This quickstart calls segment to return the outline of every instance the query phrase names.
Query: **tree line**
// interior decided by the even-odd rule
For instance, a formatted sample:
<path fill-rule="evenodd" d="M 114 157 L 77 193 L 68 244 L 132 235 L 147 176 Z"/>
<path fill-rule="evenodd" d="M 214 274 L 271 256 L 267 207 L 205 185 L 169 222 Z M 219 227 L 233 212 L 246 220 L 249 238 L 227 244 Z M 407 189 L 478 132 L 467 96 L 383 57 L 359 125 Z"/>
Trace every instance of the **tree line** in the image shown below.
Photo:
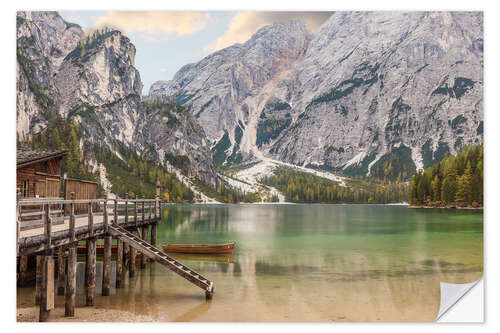
<path fill-rule="evenodd" d="M 483 144 L 466 147 L 456 155 L 447 157 L 440 162 L 422 172 L 418 173 L 412 178 L 409 189 L 409 201 L 411 205 L 444 206 L 456 205 L 464 207 L 466 206 L 479 207 L 483 205 Z"/>
<path fill-rule="evenodd" d="M 221 180 L 216 189 L 211 188 L 211 187 L 199 180 L 195 180 L 194 183 L 201 192 L 210 197 L 215 199 L 220 202 L 225 203 L 241 203 L 239 202 L 250 203 L 260 201 L 260 197 L 258 193 L 252 192 L 245 192 L 227 185 L 224 181 Z"/>
<path fill-rule="evenodd" d="M 98 146 L 94 146 L 93 150 L 97 161 L 103 163 L 106 168 L 107 177 L 112 185 L 111 191 L 123 197 L 126 193 L 131 197 L 137 196 L 142 197 L 151 198 L 156 195 L 156 181 L 160 180 L 161 192 L 160 194 L 162 199 L 168 202 L 191 202 L 194 198 L 193 192 L 173 175 L 161 166 L 138 155 L 135 151 L 122 147 L 113 151 L 108 147 Z"/>
<path fill-rule="evenodd" d="M 344 187 L 334 181 L 303 172 L 284 167 L 280 167 L 274 171 L 274 175 L 263 177 L 260 181 L 265 184 L 276 188 L 285 195 L 287 201 L 298 203 L 396 203 L 406 201 L 407 197 L 407 186 L 403 183 L 390 182 L 384 183 L 366 180 L 353 180 Z"/>
<path fill-rule="evenodd" d="M 156 181 L 159 180 L 162 189 L 161 196 L 163 200 L 170 202 L 191 202 L 194 197 L 192 191 L 166 170 L 152 161 L 145 159 L 132 150 L 122 147 L 114 152 L 108 147 L 94 145 L 90 150 L 97 161 L 106 167 L 106 175 L 112 186 L 111 191 L 123 197 L 128 193 L 130 197 L 141 196 L 152 198 L 156 193 Z M 31 140 L 26 143 L 33 148 L 42 148 L 56 150 L 67 149 L 68 153 L 63 159 L 61 165 L 61 174 L 67 173 L 68 177 L 78 179 L 94 181 L 98 183 L 99 196 L 104 196 L 104 191 L 97 173 L 95 174 L 89 171 L 83 162 L 84 158 L 83 152 L 80 148 L 80 141 L 83 135 L 83 131 L 76 122 L 67 121 L 60 118 L 54 110 L 50 115 L 47 127 L 41 132 L 33 135 Z"/>
<path fill-rule="evenodd" d="M 97 181 L 97 176 L 87 170 L 82 162 L 83 158 L 83 154 L 80 148 L 80 140 L 83 133 L 79 126 L 73 122 L 67 122 L 57 116 L 56 111 L 52 111 L 49 116 L 48 126 L 41 132 L 33 135 L 31 140 L 26 143 L 35 149 L 44 148 L 54 150 L 68 150 L 68 154 L 63 159 L 61 165 L 61 174 L 67 173 L 68 177 L 73 178 L 92 181 Z"/>

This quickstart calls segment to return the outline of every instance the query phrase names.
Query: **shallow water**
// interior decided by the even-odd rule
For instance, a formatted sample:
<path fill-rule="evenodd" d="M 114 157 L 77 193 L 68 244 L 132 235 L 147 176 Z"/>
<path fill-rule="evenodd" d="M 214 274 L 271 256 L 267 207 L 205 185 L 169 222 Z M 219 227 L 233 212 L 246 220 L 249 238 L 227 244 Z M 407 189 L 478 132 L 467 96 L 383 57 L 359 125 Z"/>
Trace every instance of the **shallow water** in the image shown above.
<path fill-rule="evenodd" d="M 130 280 L 126 276 L 124 288 L 112 290 L 112 297 L 96 297 L 96 308 L 100 307 L 128 311 L 162 321 L 433 321 L 438 313 L 440 298 L 439 282 L 464 283 L 475 281 L 483 275 L 483 212 L 440 209 L 411 209 L 401 206 L 352 205 L 169 205 L 164 208 L 164 218 L 158 229 L 158 244 L 173 242 L 198 243 L 237 242 L 233 256 L 177 256 L 182 262 L 214 282 L 215 290 L 213 300 L 206 302 L 201 290 L 160 265 L 151 262 L 145 270 L 138 269 L 136 278 Z M 33 298 L 33 288 L 18 288 L 18 307 L 29 306 Z M 64 298 L 58 295 L 55 306 L 63 306 Z M 85 304 L 83 296 L 77 296 L 77 306 Z M 79 267 L 79 281 L 83 280 L 83 267 Z"/>

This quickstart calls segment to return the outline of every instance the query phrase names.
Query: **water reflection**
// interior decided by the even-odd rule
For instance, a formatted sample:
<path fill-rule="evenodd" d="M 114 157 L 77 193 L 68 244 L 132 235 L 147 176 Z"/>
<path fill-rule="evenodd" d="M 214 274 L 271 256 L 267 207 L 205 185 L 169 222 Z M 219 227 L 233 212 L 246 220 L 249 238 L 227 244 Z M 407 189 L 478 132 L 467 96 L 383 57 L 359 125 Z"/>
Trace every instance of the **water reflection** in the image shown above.
<path fill-rule="evenodd" d="M 176 258 L 214 282 L 215 294 L 212 302 L 205 302 L 203 292 L 160 265 L 150 262 L 145 270 L 136 269 L 136 278 L 123 277 L 123 288 L 113 290 L 115 297 L 96 297 L 96 306 L 124 310 L 162 321 L 434 321 L 439 307 L 439 282 L 460 283 L 472 282 L 482 276 L 483 264 L 483 233 L 481 213 L 443 210 L 414 210 L 403 207 L 372 206 L 294 205 L 170 205 L 163 209 L 164 220 L 158 226 L 158 244 L 174 243 L 218 243 L 236 241 L 236 247 L 232 256 L 206 256 L 175 254 Z"/>

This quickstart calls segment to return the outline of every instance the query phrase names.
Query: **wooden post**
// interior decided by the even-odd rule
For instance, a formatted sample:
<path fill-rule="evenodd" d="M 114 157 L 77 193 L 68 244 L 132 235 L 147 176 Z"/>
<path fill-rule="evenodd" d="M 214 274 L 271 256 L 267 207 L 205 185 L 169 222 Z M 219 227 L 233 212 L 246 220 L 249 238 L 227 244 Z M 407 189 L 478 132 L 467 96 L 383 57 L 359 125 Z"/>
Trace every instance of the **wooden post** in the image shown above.
<path fill-rule="evenodd" d="M 108 216 L 107 203 L 107 199 L 105 199 L 103 207 L 103 220 L 105 234 L 109 232 L 108 227 Z"/>
<path fill-rule="evenodd" d="M 151 225 L 151 246 L 152 244 L 155 248 L 156 247 L 157 239 L 157 222 L 156 222 Z"/>
<path fill-rule="evenodd" d="M 148 219 L 150 221 L 151 221 L 152 215 L 152 202 L 150 201 L 148 201 L 148 211 L 149 209 L 148 216 L 149 214 Z"/>
<path fill-rule="evenodd" d="M 124 241 L 123 246 L 123 253 L 125 258 L 124 265 L 128 264 L 127 263 L 127 261 L 125 259 L 129 257 L 130 253 L 130 246 L 126 243 Z"/>
<path fill-rule="evenodd" d="M 41 293 L 39 315 L 39 321 L 43 322 L 47 321 L 50 313 L 50 310 L 54 308 L 54 262 L 52 256 L 47 254 L 48 255 L 43 256 L 42 273 Z"/>
<path fill-rule="evenodd" d="M 70 215 L 69 226 L 70 242 L 75 242 L 75 225 L 74 206 L 75 194 L 74 192 L 70 192 L 72 193 L 70 194 L 72 202 L 70 204 Z"/>
<path fill-rule="evenodd" d="M 19 188 L 17 189 L 16 212 L 16 255 L 19 254 L 19 247 L 20 229 L 21 220 L 20 209 L 20 204 L 21 192 Z"/>
<path fill-rule="evenodd" d="M 87 257 L 88 259 L 86 263 L 87 268 L 86 271 L 86 306 L 93 306 L 94 302 L 96 282 L 96 237 L 86 239 L 87 247 Z"/>
<path fill-rule="evenodd" d="M 19 276 L 18 281 L 19 285 L 25 285 L 26 281 L 27 274 L 28 268 L 28 256 L 24 255 L 25 256 L 20 256 L 19 267 Z"/>
<path fill-rule="evenodd" d="M 65 317 L 73 317 L 75 308 L 76 288 L 76 272 L 77 256 L 77 252 L 76 243 L 71 243 L 68 247 L 69 252 L 67 260 L 67 273 L 66 284 L 65 307 Z"/>
<path fill-rule="evenodd" d="M 65 289 L 65 274 L 66 276 L 65 269 L 65 250 L 64 246 L 60 246 L 58 249 L 58 270 L 57 291 L 57 295 L 64 295 Z"/>
<path fill-rule="evenodd" d="M 157 204 L 158 204 L 158 200 L 155 199 L 154 208 L 155 213 L 154 218 L 156 221 L 158 217 L 158 212 L 159 210 Z"/>
<path fill-rule="evenodd" d="M 134 201 L 134 223 L 136 228 L 138 225 L 138 220 L 137 216 L 138 218 L 137 209 L 137 197 L 138 199 L 137 194 Z"/>
<path fill-rule="evenodd" d="M 50 214 L 50 205 L 46 204 L 44 208 L 45 209 L 44 220 L 45 227 L 44 232 L 45 230 L 46 249 L 47 251 L 51 249 L 51 232 L 52 226 Z"/>
<path fill-rule="evenodd" d="M 143 201 L 141 203 L 141 221 L 143 225 L 145 222 L 145 209 L 144 196 L 142 197 Z"/>
<path fill-rule="evenodd" d="M 41 294 L 42 276 L 43 272 L 44 256 L 40 255 L 36 255 L 36 276 L 35 297 L 35 303 L 36 305 L 40 305 Z"/>
<path fill-rule="evenodd" d="M 104 254 L 103 271 L 102 294 L 102 296 L 109 296 L 110 294 L 110 279 L 111 257 L 111 250 L 112 238 L 110 234 L 106 234 L 104 237 Z"/>
<path fill-rule="evenodd" d="M 70 238 L 70 242 L 71 242 L 68 246 L 69 253 L 67 259 L 67 271 L 65 297 L 65 317 L 73 317 L 74 315 L 76 292 L 76 275 L 77 253 L 75 234 L 75 225 L 74 206 L 74 202 L 70 202 L 70 221 L 69 226 Z M 75 193 L 71 191 L 71 200 L 74 201 L 75 197 Z"/>
<path fill-rule="evenodd" d="M 142 235 L 141 235 L 143 240 L 147 242 L 148 230 L 149 229 L 147 225 L 146 225 L 142 227 Z M 146 266 L 146 261 L 147 259 L 145 253 L 142 253 L 140 263 L 141 269 L 144 269 Z"/>
<path fill-rule="evenodd" d="M 117 207 L 118 203 L 118 201 L 115 197 L 114 202 L 114 216 L 113 223 L 114 225 L 118 225 L 118 211 Z"/>
<path fill-rule="evenodd" d="M 128 193 L 126 193 L 125 198 L 125 225 L 128 224 Z"/>
<path fill-rule="evenodd" d="M 156 218 L 157 220 L 161 213 L 160 210 L 160 196 L 161 184 L 158 178 L 157 180 L 156 184 L 156 188 L 155 207 L 155 220 Z"/>
<path fill-rule="evenodd" d="M 117 251 L 116 272 L 116 288 L 121 288 L 121 283 L 123 271 L 123 241 L 118 238 L 117 239 Z"/>
<path fill-rule="evenodd" d="M 88 224 L 90 238 L 94 236 L 94 227 L 93 212 L 93 208 L 92 203 L 89 202 L 88 207 Z"/>
<path fill-rule="evenodd" d="M 130 250 L 129 269 L 129 277 L 131 278 L 135 276 L 135 271 L 136 255 L 137 251 L 133 246 L 129 246 Z M 132 231 L 132 234 L 136 235 L 136 231 Z"/>

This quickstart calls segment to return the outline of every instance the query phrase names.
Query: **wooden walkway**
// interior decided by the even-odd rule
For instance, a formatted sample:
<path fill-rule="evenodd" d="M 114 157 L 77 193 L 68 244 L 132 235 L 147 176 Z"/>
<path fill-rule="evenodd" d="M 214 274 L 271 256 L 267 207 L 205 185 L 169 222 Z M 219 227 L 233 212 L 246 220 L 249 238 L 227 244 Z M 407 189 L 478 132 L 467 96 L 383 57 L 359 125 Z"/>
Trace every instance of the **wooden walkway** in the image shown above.
<path fill-rule="evenodd" d="M 157 222 L 162 219 L 158 191 L 155 199 L 103 199 L 81 200 L 44 199 L 17 200 L 17 254 L 20 258 L 19 272 L 27 271 L 28 255 L 37 255 L 36 290 L 36 304 L 40 305 L 40 321 L 46 321 L 51 310 L 54 306 L 54 293 L 66 295 L 65 316 L 74 317 L 76 280 L 76 264 L 77 242 L 86 241 L 86 272 L 85 281 L 86 305 L 94 305 L 96 272 L 96 242 L 98 238 L 104 238 L 104 254 L 102 295 L 107 297 L 110 293 L 111 245 L 113 237 L 117 239 L 116 274 L 116 288 L 120 288 L 124 269 L 128 269 L 129 277 L 134 277 L 135 271 L 137 251 L 141 251 L 140 268 L 146 267 L 147 258 L 158 262 L 205 291 L 206 298 L 210 299 L 213 294 L 213 283 L 207 279 L 176 260 L 168 256 L 156 247 Z M 53 257 L 57 257 L 57 268 L 56 270 Z M 57 287 L 55 280 L 57 276 Z"/>

